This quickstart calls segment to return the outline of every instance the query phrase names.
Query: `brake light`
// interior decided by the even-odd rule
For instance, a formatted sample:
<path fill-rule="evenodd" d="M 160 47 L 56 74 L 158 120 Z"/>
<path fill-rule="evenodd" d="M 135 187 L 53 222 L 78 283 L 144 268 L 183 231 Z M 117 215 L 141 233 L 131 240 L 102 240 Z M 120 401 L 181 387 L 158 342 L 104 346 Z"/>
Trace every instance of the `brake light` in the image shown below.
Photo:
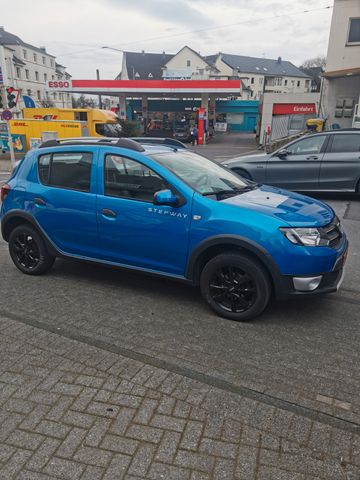
<path fill-rule="evenodd" d="M 4 184 L 1 188 L 0 199 L 3 203 L 7 196 L 10 191 L 11 187 L 7 184 Z"/>

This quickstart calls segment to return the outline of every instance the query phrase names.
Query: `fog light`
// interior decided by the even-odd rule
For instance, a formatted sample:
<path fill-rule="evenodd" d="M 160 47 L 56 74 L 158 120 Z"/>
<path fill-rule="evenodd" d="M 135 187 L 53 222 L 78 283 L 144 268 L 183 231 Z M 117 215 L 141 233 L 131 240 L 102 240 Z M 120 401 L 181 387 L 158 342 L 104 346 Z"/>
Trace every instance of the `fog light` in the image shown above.
<path fill-rule="evenodd" d="M 302 291 L 312 291 L 316 289 L 319 285 L 322 279 L 322 276 L 318 276 L 314 277 L 294 277 L 293 280 L 295 290 Z"/>

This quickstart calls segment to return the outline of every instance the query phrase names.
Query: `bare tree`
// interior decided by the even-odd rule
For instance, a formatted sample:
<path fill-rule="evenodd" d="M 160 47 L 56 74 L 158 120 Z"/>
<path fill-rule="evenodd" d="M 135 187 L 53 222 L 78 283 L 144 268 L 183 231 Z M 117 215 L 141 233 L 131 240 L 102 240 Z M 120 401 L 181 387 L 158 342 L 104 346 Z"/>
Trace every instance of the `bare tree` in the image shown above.
<path fill-rule="evenodd" d="M 44 108 L 53 108 L 55 106 L 53 101 L 48 99 L 44 99 L 39 101 L 41 107 Z"/>
<path fill-rule="evenodd" d="M 316 57 L 305 60 L 300 67 L 301 68 L 322 67 L 320 68 L 325 69 L 326 63 L 326 59 L 324 55 L 321 55 Z"/>
<path fill-rule="evenodd" d="M 72 100 L 72 104 L 73 108 L 95 108 L 98 106 L 97 105 L 93 98 L 90 97 L 90 98 L 85 97 L 83 94 L 79 96 L 81 97 L 75 98 L 73 96 Z"/>

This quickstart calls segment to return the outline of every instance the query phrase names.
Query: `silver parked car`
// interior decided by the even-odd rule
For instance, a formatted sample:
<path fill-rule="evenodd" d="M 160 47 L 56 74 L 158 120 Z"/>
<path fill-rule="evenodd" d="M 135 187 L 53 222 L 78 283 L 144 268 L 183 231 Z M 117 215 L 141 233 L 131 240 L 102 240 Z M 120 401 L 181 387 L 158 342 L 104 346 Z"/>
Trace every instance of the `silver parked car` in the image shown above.
<path fill-rule="evenodd" d="M 305 191 L 360 192 L 360 130 L 356 129 L 340 130 L 307 135 L 284 146 L 280 149 L 270 154 L 264 153 L 234 158 L 226 161 L 225 165 L 242 176 L 254 181 L 292 190 Z"/>

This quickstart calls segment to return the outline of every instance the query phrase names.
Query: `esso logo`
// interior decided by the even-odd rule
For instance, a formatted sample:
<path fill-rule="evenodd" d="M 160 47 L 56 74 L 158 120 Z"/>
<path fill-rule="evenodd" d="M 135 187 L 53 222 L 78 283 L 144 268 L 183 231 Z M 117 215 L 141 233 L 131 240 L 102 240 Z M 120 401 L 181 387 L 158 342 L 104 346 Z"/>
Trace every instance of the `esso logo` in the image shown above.
<path fill-rule="evenodd" d="M 48 84 L 49 88 L 68 88 L 70 87 L 70 83 L 67 81 L 49 81 Z"/>

